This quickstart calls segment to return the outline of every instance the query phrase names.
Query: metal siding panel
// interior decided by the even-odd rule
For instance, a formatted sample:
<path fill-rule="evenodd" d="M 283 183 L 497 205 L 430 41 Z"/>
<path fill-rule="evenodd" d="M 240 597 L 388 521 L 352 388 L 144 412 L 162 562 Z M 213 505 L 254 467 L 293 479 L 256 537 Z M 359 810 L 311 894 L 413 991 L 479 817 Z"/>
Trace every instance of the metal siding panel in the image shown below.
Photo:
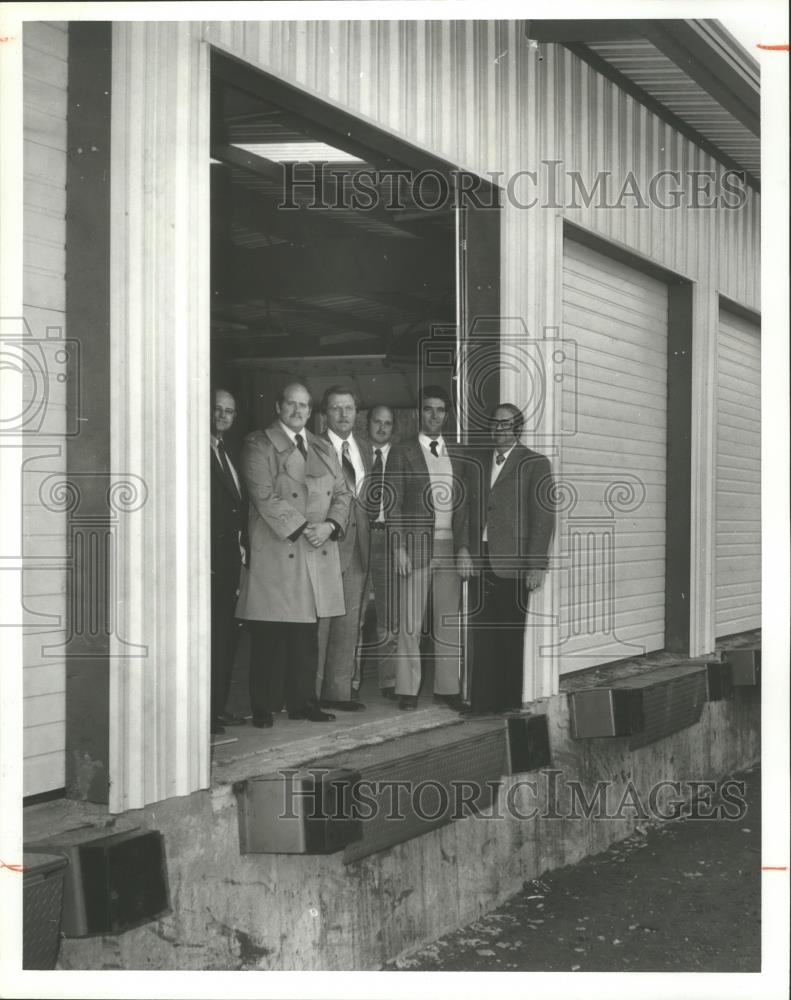
<path fill-rule="evenodd" d="M 29 21 L 24 27 L 23 44 L 24 209 L 23 284 L 24 313 L 35 339 L 45 339 L 48 326 L 65 328 L 65 266 L 67 67 L 68 35 L 65 26 Z M 65 763 L 65 661 L 53 659 L 41 667 L 41 644 L 61 641 L 63 634 L 27 632 L 24 639 L 23 680 L 24 689 L 23 718 L 25 729 L 23 783 L 24 795 L 32 795 L 63 787 Z M 44 509 L 36 491 L 24 508 L 23 551 L 29 556 L 35 551 L 57 558 L 66 546 L 66 517 Z M 30 612 L 55 615 L 62 623 L 66 617 L 66 569 L 55 566 L 44 573 L 26 572 L 22 578 L 23 597 Z M 66 474 L 65 447 L 66 412 L 61 400 L 66 388 L 52 377 L 45 422 L 41 429 L 49 441 L 62 441 L 60 452 L 47 458 L 45 474 L 26 469 L 25 488 L 28 492 L 31 478 L 54 473 Z"/>
<path fill-rule="evenodd" d="M 718 393 L 716 494 L 716 636 L 722 636 L 761 627 L 761 527 L 760 506 L 761 494 L 760 457 L 761 428 L 760 367 L 760 331 L 758 327 L 722 310 L 719 318 L 717 379 Z"/>

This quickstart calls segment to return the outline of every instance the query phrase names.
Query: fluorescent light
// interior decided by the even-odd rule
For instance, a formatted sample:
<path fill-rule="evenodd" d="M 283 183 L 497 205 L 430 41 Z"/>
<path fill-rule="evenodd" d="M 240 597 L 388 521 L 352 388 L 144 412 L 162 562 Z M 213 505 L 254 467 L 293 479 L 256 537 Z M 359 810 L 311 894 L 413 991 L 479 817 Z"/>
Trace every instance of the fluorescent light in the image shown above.
<path fill-rule="evenodd" d="M 245 144 L 235 143 L 234 148 L 277 162 L 290 161 L 309 162 L 318 160 L 341 163 L 366 161 L 347 152 L 321 142 L 302 142 L 265 143 Z"/>

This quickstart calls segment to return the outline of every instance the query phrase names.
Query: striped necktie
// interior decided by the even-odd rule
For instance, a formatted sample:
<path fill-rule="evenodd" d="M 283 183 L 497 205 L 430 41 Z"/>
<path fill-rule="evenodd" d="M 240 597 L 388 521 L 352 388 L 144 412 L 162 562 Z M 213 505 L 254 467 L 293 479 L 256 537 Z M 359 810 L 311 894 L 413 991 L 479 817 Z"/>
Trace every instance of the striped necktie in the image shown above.
<path fill-rule="evenodd" d="M 350 446 L 348 441 L 343 441 L 342 446 L 342 468 L 348 486 L 352 493 L 356 495 L 356 473 L 350 455 Z"/>

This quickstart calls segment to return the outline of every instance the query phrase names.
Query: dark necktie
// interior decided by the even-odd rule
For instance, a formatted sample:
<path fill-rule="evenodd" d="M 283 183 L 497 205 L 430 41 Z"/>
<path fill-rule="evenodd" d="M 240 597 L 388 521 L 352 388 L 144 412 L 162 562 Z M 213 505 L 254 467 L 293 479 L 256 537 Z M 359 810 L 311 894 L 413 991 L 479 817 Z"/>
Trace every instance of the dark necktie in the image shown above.
<path fill-rule="evenodd" d="M 429 445 L 431 453 L 434 457 L 438 457 L 438 444 L 437 440 L 431 440 Z"/>
<path fill-rule="evenodd" d="M 372 467 L 372 499 L 376 505 L 376 509 L 371 511 L 371 521 L 377 521 L 382 511 L 384 472 L 384 468 L 381 449 L 377 448 L 374 452 L 374 461 Z"/>
<path fill-rule="evenodd" d="M 230 466 L 223 440 L 219 438 L 217 445 L 217 450 L 223 470 L 237 499 L 241 499 L 239 491 Z"/>
<path fill-rule="evenodd" d="M 506 459 L 505 454 L 497 453 L 495 460 L 498 466 L 502 464 Z"/>
<path fill-rule="evenodd" d="M 298 449 L 303 458 L 306 459 L 307 453 L 306 446 L 301 434 L 295 434 L 295 441 Z"/>
<path fill-rule="evenodd" d="M 348 486 L 352 493 L 356 493 L 356 473 L 350 455 L 350 446 L 348 441 L 343 441 L 342 446 L 342 468 Z"/>

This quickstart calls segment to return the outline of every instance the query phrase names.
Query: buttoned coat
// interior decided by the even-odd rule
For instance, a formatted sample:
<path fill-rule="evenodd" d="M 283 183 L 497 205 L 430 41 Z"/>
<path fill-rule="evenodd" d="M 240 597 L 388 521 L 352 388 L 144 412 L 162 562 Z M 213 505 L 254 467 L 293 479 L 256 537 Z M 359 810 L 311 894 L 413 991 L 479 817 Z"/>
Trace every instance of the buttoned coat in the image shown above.
<path fill-rule="evenodd" d="M 339 524 L 342 537 L 347 525 L 352 499 L 334 450 L 328 442 L 307 431 L 302 431 L 308 446 L 307 461 L 303 458 L 278 421 L 263 431 L 256 431 L 246 437 L 240 463 L 250 499 L 249 533 L 251 550 L 249 570 L 243 572 L 236 617 L 251 620 L 293 622 L 314 622 L 319 617 L 331 617 L 345 614 L 338 541 L 330 540 L 315 549 L 302 534 L 293 541 L 288 538 L 306 522 L 321 522 L 331 519 Z"/>
<path fill-rule="evenodd" d="M 384 479 L 384 503 L 388 537 L 391 548 L 404 546 L 414 567 L 427 565 L 432 559 L 434 531 L 434 513 L 429 469 L 419 439 L 414 439 L 393 445 L 389 454 Z M 452 469 L 452 527 L 454 552 L 468 545 L 468 507 L 465 489 L 465 460 L 461 447 L 445 442 Z"/>
<path fill-rule="evenodd" d="M 370 548 L 370 539 L 369 516 L 365 499 L 367 495 L 372 464 L 369 444 L 354 437 L 365 471 L 363 482 L 356 484 L 356 495 L 351 502 L 349 518 L 344 536 L 339 544 L 341 567 L 343 572 L 347 570 L 356 547 L 359 553 L 361 566 L 367 570 L 369 564 Z M 334 447 L 326 430 L 321 436 L 334 452 Z"/>
<path fill-rule="evenodd" d="M 237 590 L 242 559 L 241 550 L 248 550 L 247 528 L 248 500 L 238 456 L 229 447 L 228 458 L 236 470 L 239 481 L 238 493 L 234 481 L 226 473 L 213 448 L 210 455 L 211 513 L 211 571 L 213 584 L 229 590 L 233 596 Z"/>
<path fill-rule="evenodd" d="M 533 569 L 545 570 L 548 566 L 548 550 L 554 529 L 555 517 L 552 501 L 552 477 L 550 463 L 545 456 L 517 443 L 506 460 L 493 486 L 490 485 L 494 448 L 489 448 L 474 461 L 471 456 L 466 465 L 469 501 L 469 530 L 471 555 L 481 555 L 483 528 L 487 529 L 489 561 L 496 576 L 504 578 L 516 578 L 521 572 Z"/>

